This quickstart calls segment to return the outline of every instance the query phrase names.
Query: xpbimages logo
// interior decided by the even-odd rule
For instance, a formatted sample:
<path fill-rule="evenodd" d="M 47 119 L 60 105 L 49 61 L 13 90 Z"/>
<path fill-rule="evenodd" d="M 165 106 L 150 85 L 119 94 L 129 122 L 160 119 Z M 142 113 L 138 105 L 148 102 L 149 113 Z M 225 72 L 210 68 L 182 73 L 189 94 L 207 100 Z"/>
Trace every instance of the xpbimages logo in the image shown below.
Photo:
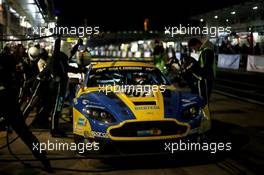
<path fill-rule="evenodd" d="M 123 93 L 129 96 L 140 97 L 153 97 L 155 92 L 156 93 L 159 92 L 159 91 L 163 93 L 166 89 L 166 86 L 164 85 L 119 85 L 114 83 L 113 85 L 99 85 L 99 92 L 104 92 L 107 96 L 107 94 L 112 92 L 117 93 Z"/>
<path fill-rule="evenodd" d="M 202 27 L 188 26 L 184 26 L 181 24 L 178 26 L 165 26 L 164 30 L 164 34 L 166 35 L 170 35 L 172 37 L 180 35 L 209 35 L 213 37 L 215 37 L 219 35 L 219 34 L 224 32 L 228 34 L 229 34 L 233 31 L 231 31 L 231 27 L 213 27 L 215 26 L 208 27 L 206 26 Z"/>
<path fill-rule="evenodd" d="M 32 34 L 35 35 L 43 35 L 49 33 L 53 34 L 70 35 L 74 36 L 79 35 L 77 36 L 83 37 L 86 35 L 97 35 L 100 33 L 99 28 L 99 26 L 93 26 L 95 27 L 90 26 L 84 27 L 67 27 L 58 26 L 54 27 L 32 27 Z"/>
<path fill-rule="evenodd" d="M 56 142 L 52 142 L 49 140 L 46 141 L 48 142 L 41 142 L 33 143 L 32 148 L 33 151 L 37 151 L 40 153 L 42 153 L 44 151 L 76 151 L 80 153 L 83 153 L 87 151 L 99 151 L 100 147 L 98 142 L 77 143 L 73 142 L 67 143 L 69 142 L 60 142 L 57 140 L 54 141 Z"/>

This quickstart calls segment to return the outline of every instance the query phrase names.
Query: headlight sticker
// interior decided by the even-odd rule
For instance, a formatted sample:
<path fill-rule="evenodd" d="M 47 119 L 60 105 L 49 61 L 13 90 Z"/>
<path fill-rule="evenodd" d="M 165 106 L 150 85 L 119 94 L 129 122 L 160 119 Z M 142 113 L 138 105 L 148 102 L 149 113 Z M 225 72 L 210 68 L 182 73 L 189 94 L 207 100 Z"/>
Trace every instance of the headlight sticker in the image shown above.
<path fill-rule="evenodd" d="M 81 118 L 78 118 L 77 125 L 81 126 L 85 126 L 86 124 L 86 123 L 85 119 Z"/>

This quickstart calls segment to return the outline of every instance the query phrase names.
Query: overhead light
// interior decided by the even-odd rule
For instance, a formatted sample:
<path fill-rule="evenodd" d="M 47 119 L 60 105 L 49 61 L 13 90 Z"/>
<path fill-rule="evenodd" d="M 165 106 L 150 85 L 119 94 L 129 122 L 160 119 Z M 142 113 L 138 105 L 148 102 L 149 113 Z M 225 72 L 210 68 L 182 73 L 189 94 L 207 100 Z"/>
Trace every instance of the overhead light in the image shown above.
<path fill-rule="evenodd" d="M 229 14 L 235 15 L 236 13 L 237 12 L 233 11 Z"/>
<path fill-rule="evenodd" d="M 218 19 L 218 16 L 216 15 L 213 17 L 216 19 Z"/>
<path fill-rule="evenodd" d="M 56 26 L 55 22 L 49 22 L 48 25 L 49 28 L 55 28 Z"/>
<path fill-rule="evenodd" d="M 202 18 L 201 17 L 200 22 L 203 22 L 205 20 Z"/>
<path fill-rule="evenodd" d="M 226 22 L 229 22 L 229 19 L 226 19 Z"/>
<path fill-rule="evenodd" d="M 30 12 L 30 13 L 34 14 L 32 13 L 37 13 L 38 11 L 38 7 L 34 4 L 27 4 L 27 8 Z"/>
<path fill-rule="evenodd" d="M 167 47 L 171 47 L 170 46 L 174 47 L 175 43 L 173 42 L 167 42 Z"/>
<path fill-rule="evenodd" d="M 10 6 L 9 10 L 13 15 L 19 18 L 20 16 L 18 12 L 17 14 L 17 11 L 11 7 Z M 0 4 L 1 4 L 1 3 L 0 2 Z"/>
<path fill-rule="evenodd" d="M 258 8 L 258 6 L 256 6 L 252 7 L 253 10 L 257 10 Z"/>
<path fill-rule="evenodd" d="M 258 36 L 258 32 L 253 32 L 253 34 L 252 34 L 254 39 L 257 39 L 259 35 Z"/>
<path fill-rule="evenodd" d="M 9 9 L 11 13 L 16 13 L 16 12 L 11 6 Z"/>

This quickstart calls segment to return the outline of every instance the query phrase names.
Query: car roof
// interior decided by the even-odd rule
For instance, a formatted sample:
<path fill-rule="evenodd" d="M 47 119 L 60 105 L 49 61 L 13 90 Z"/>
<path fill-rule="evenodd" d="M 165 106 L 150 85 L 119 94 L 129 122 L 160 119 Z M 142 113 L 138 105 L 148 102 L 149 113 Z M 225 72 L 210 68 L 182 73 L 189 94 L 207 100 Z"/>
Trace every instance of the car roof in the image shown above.
<path fill-rule="evenodd" d="M 155 67 L 154 64 L 142 62 L 138 62 L 124 61 L 114 61 L 112 62 L 101 62 L 93 65 L 93 69 L 101 68 L 110 67 L 121 67 L 119 66 L 127 67 L 131 67 L 129 66 L 136 67 Z"/>

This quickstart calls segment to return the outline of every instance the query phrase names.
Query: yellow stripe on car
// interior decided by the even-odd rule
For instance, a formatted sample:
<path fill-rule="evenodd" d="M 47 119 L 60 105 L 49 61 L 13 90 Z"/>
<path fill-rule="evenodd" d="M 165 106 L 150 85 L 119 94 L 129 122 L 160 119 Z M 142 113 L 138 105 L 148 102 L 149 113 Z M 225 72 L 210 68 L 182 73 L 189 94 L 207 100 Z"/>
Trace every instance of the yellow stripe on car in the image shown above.
<path fill-rule="evenodd" d="M 159 89 L 158 91 L 153 93 L 154 97 L 128 97 L 126 94 L 122 93 L 116 94 L 129 108 L 131 110 L 138 121 L 142 121 L 149 120 L 147 121 L 156 120 L 160 120 L 164 119 L 164 107 L 163 96 Z M 155 102 L 156 105 L 137 105 L 133 104 L 136 102 Z"/>

